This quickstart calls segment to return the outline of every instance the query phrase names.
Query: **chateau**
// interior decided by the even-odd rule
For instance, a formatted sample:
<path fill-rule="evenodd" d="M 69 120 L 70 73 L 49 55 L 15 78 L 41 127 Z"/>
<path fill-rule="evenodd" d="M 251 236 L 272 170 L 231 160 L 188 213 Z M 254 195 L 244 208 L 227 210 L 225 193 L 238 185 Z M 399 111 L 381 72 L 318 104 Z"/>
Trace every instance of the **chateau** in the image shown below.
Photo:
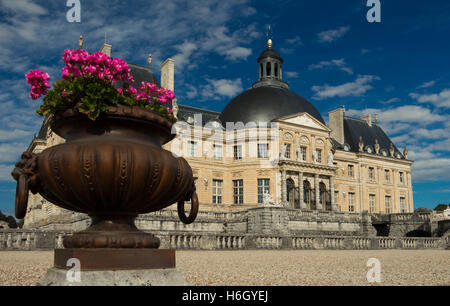
<path fill-rule="evenodd" d="M 345 107 L 329 112 L 328 126 L 313 104 L 290 90 L 287 82 L 283 81 L 283 59 L 268 40 L 268 48 L 259 56 L 255 70 L 259 72 L 259 78 L 252 87 L 231 100 L 221 113 L 177 104 L 173 108 L 179 121 L 176 125 L 177 137 L 163 147 L 177 155 L 186 158 L 193 170 L 200 203 L 200 212 L 225 212 L 238 213 L 261 207 L 282 207 L 289 210 L 345 213 L 356 214 L 389 214 L 410 213 L 414 212 L 411 176 L 411 164 L 406 147 L 401 153 L 377 123 L 377 114 L 357 118 L 347 117 Z M 54 222 L 56 228 L 74 216 L 72 212 L 65 211 L 46 201 L 39 196 L 30 194 L 24 228 L 43 228 Z M 168 58 L 161 66 L 161 82 L 152 73 L 150 56 L 148 66 L 129 64 L 136 83 L 148 81 L 174 91 L 174 61 Z M 36 153 L 64 141 L 50 130 L 47 118 L 27 150 Z M 111 45 L 104 44 L 100 51 L 110 55 Z"/>

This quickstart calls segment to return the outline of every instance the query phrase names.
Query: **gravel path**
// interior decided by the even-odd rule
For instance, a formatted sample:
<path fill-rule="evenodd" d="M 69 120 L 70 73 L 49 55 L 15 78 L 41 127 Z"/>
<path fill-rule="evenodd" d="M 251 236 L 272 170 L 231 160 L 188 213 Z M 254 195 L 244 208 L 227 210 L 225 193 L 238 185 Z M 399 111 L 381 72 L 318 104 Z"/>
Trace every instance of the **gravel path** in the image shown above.
<path fill-rule="evenodd" d="M 420 250 L 416 251 L 406 250 L 342 251 L 320 250 L 304 250 L 300 251 L 177 251 L 177 266 L 190 284 L 195 285 L 295 285 L 370 285 L 366 279 L 367 268 L 366 263 L 369 258 L 378 258 L 381 263 L 381 285 L 450 285 L 450 251 L 440 250 Z M 0 285 L 34 285 L 45 273 L 46 269 L 53 265 L 53 252 L 44 252 L 0 252 Z"/>

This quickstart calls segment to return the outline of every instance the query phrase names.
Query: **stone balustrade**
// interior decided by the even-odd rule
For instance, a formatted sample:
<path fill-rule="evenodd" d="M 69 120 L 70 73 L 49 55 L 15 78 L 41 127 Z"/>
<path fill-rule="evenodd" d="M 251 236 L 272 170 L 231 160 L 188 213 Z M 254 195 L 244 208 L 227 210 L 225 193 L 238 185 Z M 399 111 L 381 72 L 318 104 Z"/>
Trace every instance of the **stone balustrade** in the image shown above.
<path fill-rule="evenodd" d="M 161 239 L 161 249 L 191 250 L 227 250 L 250 249 L 320 249 L 353 250 L 363 249 L 367 250 L 380 249 L 434 249 L 445 248 L 448 244 L 448 236 L 440 238 L 383 237 L 341 236 L 328 236 L 280 235 L 242 234 L 222 233 L 175 232 L 174 232 L 151 232 Z M 33 250 L 63 248 L 63 237 L 72 234 L 68 232 L 44 231 L 16 230 L 0 230 L 0 250 Z"/>

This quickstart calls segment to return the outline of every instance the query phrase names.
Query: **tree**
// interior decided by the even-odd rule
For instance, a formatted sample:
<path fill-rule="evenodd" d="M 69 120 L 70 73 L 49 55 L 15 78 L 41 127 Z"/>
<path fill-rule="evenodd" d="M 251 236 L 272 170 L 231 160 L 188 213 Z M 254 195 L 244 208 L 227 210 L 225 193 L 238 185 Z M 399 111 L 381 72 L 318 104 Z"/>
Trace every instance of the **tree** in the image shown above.
<path fill-rule="evenodd" d="M 420 212 L 418 213 L 422 212 L 427 213 L 432 211 L 428 208 L 424 207 L 420 207 L 420 208 L 415 209 L 415 212 Z"/>
<path fill-rule="evenodd" d="M 443 211 L 447 209 L 449 205 L 445 204 L 439 204 L 433 209 L 436 211 Z"/>
<path fill-rule="evenodd" d="M 17 228 L 17 223 L 14 217 L 10 216 L 6 217 L 6 222 L 8 222 L 9 229 L 10 228 L 12 229 Z"/>

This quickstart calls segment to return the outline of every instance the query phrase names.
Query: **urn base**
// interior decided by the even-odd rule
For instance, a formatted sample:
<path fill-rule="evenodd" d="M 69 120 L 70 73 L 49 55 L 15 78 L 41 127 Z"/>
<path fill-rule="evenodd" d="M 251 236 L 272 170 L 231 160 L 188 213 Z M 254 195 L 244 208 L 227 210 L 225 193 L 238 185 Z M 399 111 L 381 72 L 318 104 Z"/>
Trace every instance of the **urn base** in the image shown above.
<path fill-rule="evenodd" d="M 176 268 L 175 259 L 175 250 L 139 249 L 55 249 L 54 267 L 50 268 L 42 280 L 36 284 L 40 286 L 181 286 L 188 285 L 181 274 Z"/>
<path fill-rule="evenodd" d="M 97 249 L 102 248 L 147 249 L 157 249 L 160 245 L 160 239 L 151 234 L 138 230 L 134 223 L 136 216 L 134 215 L 114 215 L 110 216 L 92 216 L 92 225 L 85 230 L 76 233 L 71 236 L 65 237 L 63 243 L 65 248 L 92 248 Z"/>

